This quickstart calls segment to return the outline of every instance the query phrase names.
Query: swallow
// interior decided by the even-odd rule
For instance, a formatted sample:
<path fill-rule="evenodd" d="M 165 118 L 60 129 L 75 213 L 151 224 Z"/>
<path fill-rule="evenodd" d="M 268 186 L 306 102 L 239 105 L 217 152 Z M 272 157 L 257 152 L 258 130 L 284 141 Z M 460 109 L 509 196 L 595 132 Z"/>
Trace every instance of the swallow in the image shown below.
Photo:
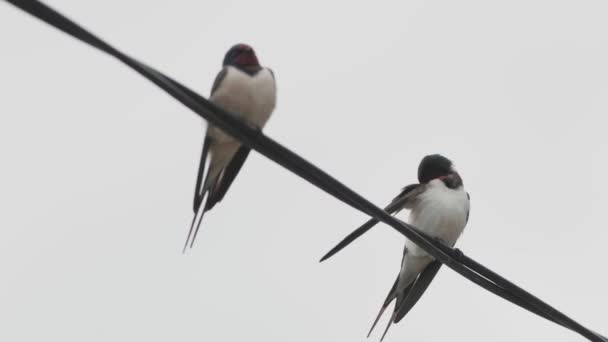
<path fill-rule="evenodd" d="M 452 247 L 460 236 L 468 222 L 470 210 L 470 196 L 464 189 L 462 178 L 454 168 L 452 161 L 439 154 L 424 156 L 418 167 L 418 184 L 412 184 L 405 187 L 384 210 L 391 214 L 395 214 L 404 209 L 410 209 L 408 222 L 419 231 L 429 237 L 437 240 L 447 246 Z M 439 270 L 441 264 L 425 251 L 408 239 L 406 239 L 400 271 L 379 312 L 368 334 L 368 338 L 387 307 L 395 300 L 393 313 L 382 336 L 382 342 L 392 323 L 398 323 L 412 308 L 425 291 Z M 371 219 L 354 231 L 323 257 L 321 261 L 327 259 L 373 227 L 379 221 Z"/>
<path fill-rule="evenodd" d="M 222 109 L 239 116 L 244 122 L 260 129 L 264 127 L 274 110 L 276 102 L 276 86 L 274 72 L 269 68 L 261 66 L 252 47 L 245 44 L 236 44 L 229 49 L 223 58 L 223 67 L 216 77 L 211 90 L 210 101 Z M 202 149 L 196 182 L 193 206 L 194 215 L 183 251 L 184 253 L 188 245 L 192 248 L 198 232 L 204 214 L 222 200 L 248 156 L 250 148 L 242 145 L 234 138 L 213 125 L 208 125 L 206 131 Z M 205 169 L 208 158 L 209 166 Z"/>

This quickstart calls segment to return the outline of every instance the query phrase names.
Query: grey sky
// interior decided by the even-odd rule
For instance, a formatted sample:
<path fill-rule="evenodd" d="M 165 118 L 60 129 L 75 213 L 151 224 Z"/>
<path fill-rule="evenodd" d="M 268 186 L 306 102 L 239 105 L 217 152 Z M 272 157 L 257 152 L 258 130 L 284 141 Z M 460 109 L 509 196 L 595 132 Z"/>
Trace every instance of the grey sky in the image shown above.
<path fill-rule="evenodd" d="M 473 201 L 470 221 L 457 246 L 472 256 L 590 327 L 608 335 L 605 259 L 608 236 L 604 215 L 608 192 L 605 117 L 608 107 L 608 4 L 603 1 L 411 1 L 407 2 L 155 1 L 53 1 L 46 2 L 122 49 L 207 95 L 225 52 L 234 42 L 253 44 L 262 63 L 274 69 L 279 88 L 277 109 L 265 132 L 383 207 L 403 186 L 415 181 L 417 163 L 426 153 L 442 153 L 455 161 Z M 253 152 L 225 200 L 206 216 L 194 250 L 186 256 L 180 254 L 191 217 L 191 203 L 203 133 L 203 122 L 189 110 L 119 63 L 2 2 L 0 6 L 0 94 L 0 154 L 2 158 L 0 190 L 0 341 L 362 341 L 398 271 L 404 238 L 386 226 L 379 226 L 329 262 L 318 264 L 318 258 L 366 217 Z M 440 341 L 448 338 L 471 341 L 583 341 L 580 337 L 493 296 L 445 268 L 406 319 L 391 329 L 387 341 Z"/>

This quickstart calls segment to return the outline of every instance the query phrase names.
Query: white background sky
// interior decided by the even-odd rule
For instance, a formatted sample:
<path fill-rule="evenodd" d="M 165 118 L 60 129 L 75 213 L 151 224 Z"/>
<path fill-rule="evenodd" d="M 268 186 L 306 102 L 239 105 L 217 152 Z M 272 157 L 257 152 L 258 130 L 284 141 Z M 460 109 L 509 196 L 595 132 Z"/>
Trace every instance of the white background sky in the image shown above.
<path fill-rule="evenodd" d="M 458 246 L 470 255 L 590 327 L 606 334 L 608 234 L 604 217 L 608 201 L 606 115 L 608 108 L 608 4 L 604 1 L 517 0 L 505 2 L 471 1 L 320 2 L 252 1 L 95 1 L 55 0 L 48 3 L 118 47 L 207 95 L 226 50 L 235 42 L 253 44 L 262 63 L 274 69 L 279 87 L 278 106 L 265 132 L 383 207 L 404 186 L 415 181 L 418 162 L 426 154 L 439 152 L 454 160 L 472 197 L 471 218 Z M 225 200 L 207 215 L 195 249 L 185 256 L 180 253 L 191 217 L 191 203 L 203 133 L 203 120 L 121 64 L 2 2 L 0 6 L 0 157 L 0 341 L 365 341 L 366 333 L 398 271 L 404 238 L 386 226 L 380 226 L 326 264 L 316 262 L 326 251 L 366 218 L 256 153 L 252 154 Z M 414 310 L 389 332 L 388 341 L 584 341 L 580 337 L 489 294 L 445 267 Z"/>

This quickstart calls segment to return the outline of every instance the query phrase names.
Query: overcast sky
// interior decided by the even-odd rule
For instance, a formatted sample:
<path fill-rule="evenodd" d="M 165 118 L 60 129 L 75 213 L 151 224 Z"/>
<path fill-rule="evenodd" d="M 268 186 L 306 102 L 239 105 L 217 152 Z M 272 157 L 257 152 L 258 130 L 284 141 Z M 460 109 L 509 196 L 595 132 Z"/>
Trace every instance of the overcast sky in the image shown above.
<path fill-rule="evenodd" d="M 104 1 L 48 0 L 52 6 L 116 46 L 207 95 L 226 51 L 233 43 L 246 42 L 255 48 L 261 63 L 274 69 L 278 85 L 278 106 L 265 132 L 383 207 L 406 185 L 416 181 L 416 167 L 424 154 L 441 153 L 454 160 L 472 200 L 471 219 L 457 247 L 587 326 L 608 335 L 607 225 L 604 220 L 608 199 L 606 114 L 608 110 L 608 4 L 604 1 L 517 0 L 498 2 L 460 0 L 375 2 L 283 1 Z M 205 121 L 118 62 L 4 3 L 0 2 L 0 175 L 0 341 L 365 341 L 366 334 L 399 269 L 404 238 L 382 224 L 329 262 L 318 264 L 319 257 L 366 218 L 258 154 L 253 152 L 225 199 L 206 216 L 194 250 L 183 256 L 181 250 L 191 218 L 193 192 Z M 390 331 L 386 341 L 584 341 L 579 336 L 491 295 L 445 267 L 412 312 Z"/>

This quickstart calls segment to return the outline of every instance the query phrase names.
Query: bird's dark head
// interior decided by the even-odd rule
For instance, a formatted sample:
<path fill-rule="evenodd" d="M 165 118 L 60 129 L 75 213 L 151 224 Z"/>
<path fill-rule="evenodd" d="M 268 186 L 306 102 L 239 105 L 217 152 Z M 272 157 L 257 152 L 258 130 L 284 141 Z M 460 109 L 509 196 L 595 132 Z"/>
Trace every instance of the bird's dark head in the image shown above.
<path fill-rule="evenodd" d="M 428 183 L 433 180 L 438 179 L 444 182 L 447 187 L 452 189 L 457 188 L 463 185 L 462 179 L 456 170 L 454 169 L 452 161 L 441 155 L 435 154 L 433 155 L 428 155 L 423 158 L 419 165 L 418 172 L 418 177 L 419 183 L 424 184 Z"/>
<path fill-rule="evenodd" d="M 254 67 L 259 67 L 259 63 L 253 48 L 248 45 L 244 44 L 237 44 L 232 46 L 225 55 L 223 62 L 223 66 L 227 66 L 229 65 L 241 68 Z"/>

